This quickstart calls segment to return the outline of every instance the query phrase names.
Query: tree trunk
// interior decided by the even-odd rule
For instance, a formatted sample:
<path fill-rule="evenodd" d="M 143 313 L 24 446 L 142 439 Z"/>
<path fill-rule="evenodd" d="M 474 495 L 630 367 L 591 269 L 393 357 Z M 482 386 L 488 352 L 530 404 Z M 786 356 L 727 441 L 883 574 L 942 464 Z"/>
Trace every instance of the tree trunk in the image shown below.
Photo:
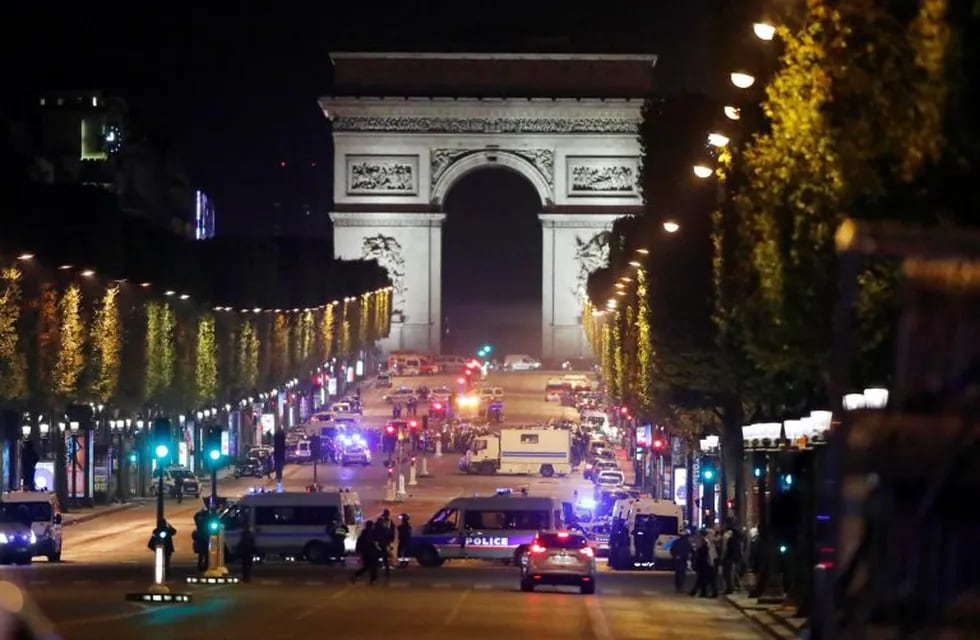
<path fill-rule="evenodd" d="M 744 451 L 741 427 L 744 418 L 740 401 L 736 398 L 724 408 L 722 443 L 723 447 L 723 476 L 727 495 L 733 502 L 733 514 L 739 524 L 744 526 L 746 516 L 744 458 Z M 727 505 L 723 504 L 721 511 L 723 515 L 722 522 L 729 516 Z"/>

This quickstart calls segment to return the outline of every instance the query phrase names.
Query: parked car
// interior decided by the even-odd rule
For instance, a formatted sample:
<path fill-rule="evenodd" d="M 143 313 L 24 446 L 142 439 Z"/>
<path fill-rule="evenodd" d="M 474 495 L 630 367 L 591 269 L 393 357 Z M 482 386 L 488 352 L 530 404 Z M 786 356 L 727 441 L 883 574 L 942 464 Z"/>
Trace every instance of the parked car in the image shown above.
<path fill-rule="evenodd" d="M 234 478 L 249 477 L 263 477 L 265 474 L 265 467 L 263 463 L 259 458 L 248 457 L 237 462 L 234 472 Z"/>
<path fill-rule="evenodd" d="M 386 373 L 382 373 L 377 376 L 375 380 L 375 387 L 380 388 L 391 388 L 393 384 L 392 379 L 390 375 Z"/>
<path fill-rule="evenodd" d="M 172 466 L 162 470 L 158 468 L 154 473 L 154 479 L 159 478 L 160 474 L 163 474 L 164 495 L 173 498 L 177 498 L 177 479 L 180 478 L 182 482 L 181 487 L 183 497 L 192 496 L 199 499 L 201 492 L 200 480 L 186 467 Z M 156 480 L 151 486 L 151 493 L 156 494 L 158 489 L 158 483 Z"/>
<path fill-rule="evenodd" d="M 403 386 L 389 394 L 384 394 L 383 399 L 387 404 L 401 403 L 407 403 L 411 400 L 416 400 L 416 394 L 411 388 Z"/>

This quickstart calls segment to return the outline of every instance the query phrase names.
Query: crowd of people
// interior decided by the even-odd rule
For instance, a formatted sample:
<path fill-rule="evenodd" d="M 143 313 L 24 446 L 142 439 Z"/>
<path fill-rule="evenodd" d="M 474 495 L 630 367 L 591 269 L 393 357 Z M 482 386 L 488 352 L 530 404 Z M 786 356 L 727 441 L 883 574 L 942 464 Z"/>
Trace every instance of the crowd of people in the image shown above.
<path fill-rule="evenodd" d="M 688 592 L 691 597 L 718 597 L 720 583 L 726 595 L 741 589 L 741 579 L 746 569 L 751 551 L 750 541 L 733 519 L 728 519 L 723 527 L 719 525 L 692 533 L 685 532 L 671 545 L 670 552 L 674 562 L 675 578 L 675 587 L 678 592 Z M 694 569 L 695 581 L 691 589 L 687 589 L 688 568 Z"/>

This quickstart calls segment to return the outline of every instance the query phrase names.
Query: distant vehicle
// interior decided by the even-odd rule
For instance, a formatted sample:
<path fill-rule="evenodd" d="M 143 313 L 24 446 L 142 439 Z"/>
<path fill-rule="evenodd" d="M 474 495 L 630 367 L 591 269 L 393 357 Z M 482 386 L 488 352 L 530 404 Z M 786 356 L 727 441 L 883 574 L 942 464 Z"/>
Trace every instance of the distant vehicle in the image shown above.
<path fill-rule="evenodd" d="M 249 477 L 262 477 L 265 473 L 265 466 L 259 458 L 248 457 L 236 463 L 234 474 L 234 478 Z"/>
<path fill-rule="evenodd" d="M 21 518 L 15 513 L 5 511 L 0 513 L 0 564 L 8 564 L 15 563 L 20 565 L 31 564 L 33 556 L 33 548 L 38 540 L 30 525 L 30 517 Z"/>
<path fill-rule="evenodd" d="M 297 441 L 294 446 L 289 447 L 286 451 L 286 461 L 291 463 L 300 464 L 312 462 L 312 451 L 309 438 Z"/>
<path fill-rule="evenodd" d="M 504 396 L 504 390 L 500 387 L 484 387 L 479 390 L 479 395 L 483 401 L 498 400 L 502 400 Z"/>
<path fill-rule="evenodd" d="M 560 379 L 549 379 L 545 388 L 545 400 L 549 402 L 556 401 L 560 401 L 564 395 L 572 392 L 572 386 L 570 382 Z"/>
<path fill-rule="evenodd" d="M 401 403 L 407 403 L 411 400 L 414 401 L 417 399 L 414 390 L 408 387 L 402 386 L 390 393 L 383 396 L 383 400 L 388 404 Z"/>
<path fill-rule="evenodd" d="M 464 371 L 466 367 L 466 360 L 464 357 L 455 355 L 441 355 L 436 357 L 435 362 L 441 372 L 453 374 L 460 373 Z"/>
<path fill-rule="evenodd" d="M 643 563 L 639 562 L 636 546 L 636 535 L 622 536 L 617 538 L 618 543 L 610 549 L 610 567 L 614 569 L 633 569 L 639 567 L 653 567 L 669 565 L 671 561 L 670 547 L 679 536 L 684 522 L 683 508 L 675 503 L 648 498 L 630 498 L 618 501 L 614 507 L 612 526 L 613 530 L 628 531 L 640 531 L 653 537 L 653 559 Z"/>
<path fill-rule="evenodd" d="M 565 475 L 571 472 L 571 435 L 569 431 L 558 429 L 515 429 L 502 429 L 498 432 L 474 438 L 470 449 L 460 461 L 460 468 L 468 473 L 491 474 L 540 474 L 545 477 L 550 477 L 556 474 Z"/>
<path fill-rule="evenodd" d="M 386 373 L 382 373 L 377 376 L 375 380 L 375 387 L 380 388 L 391 388 L 393 384 L 392 379 L 390 375 Z"/>
<path fill-rule="evenodd" d="M 371 455 L 370 450 L 365 440 L 358 434 L 354 434 L 347 436 L 342 436 L 339 438 L 341 449 L 340 461 L 342 466 L 347 466 L 353 464 L 359 464 L 363 466 L 368 466 L 371 461 Z"/>
<path fill-rule="evenodd" d="M 595 476 L 595 484 L 598 489 L 615 489 L 621 487 L 625 484 L 625 477 L 622 471 L 607 469 L 598 472 Z"/>
<path fill-rule="evenodd" d="M 330 411 L 334 416 L 335 420 L 338 415 L 357 415 L 361 414 L 360 408 L 354 404 L 349 402 L 335 402 L 330 407 Z"/>
<path fill-rule="evenodd" d="M 540 369 L 542 365 L 540 361 L 526 354 L 509 354 L 505 356 L 503 367 L 505 370 L 518 371 L 528 371 Z"/>
<path fill-rule="evenodd" d="M 550 531 L 539 533 L 527 549 L 522 563 L 520 587 L 522 591 L 533 591 L 536 586 L 544 584 L 579 586 L 582 594 L 594 594 L 596 574 L 595 554 L 588 540 L 583 534 L 566 531 Z"/>
<path fill-rule="evenodd" d="M 182 481 L 182 495 L 199 498 L 201 494 L 201 489 L 199 479 L 187 467 L 171 466 L 163 469 L 158 468 L 154 472 L 153 476 L 155 481 L 151 484 L 151 493 L 156 495 L 158 488 L 158 482 L 155 480 L 160 477 L 161 473 L 163 474 L 164 495 L 173 498 L 177 498 L 177 480 L 179 477 Z"/>

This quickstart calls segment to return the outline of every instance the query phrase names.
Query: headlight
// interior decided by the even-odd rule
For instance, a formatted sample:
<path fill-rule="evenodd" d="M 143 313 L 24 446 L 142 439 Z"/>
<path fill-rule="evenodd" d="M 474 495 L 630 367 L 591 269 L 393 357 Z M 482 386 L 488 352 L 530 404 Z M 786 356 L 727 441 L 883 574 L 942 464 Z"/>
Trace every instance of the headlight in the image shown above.
<path fill-rule="evenodd" d="M 0 532 L 0 544 L 6 544 L 8 543 L 8 539 L 5 533 Z"/>
<path fill-rule="evenodd" d="M 37 537 L 33 529 L 30 533 L 30 543 L 35 545 L 37 541 Z"/>

